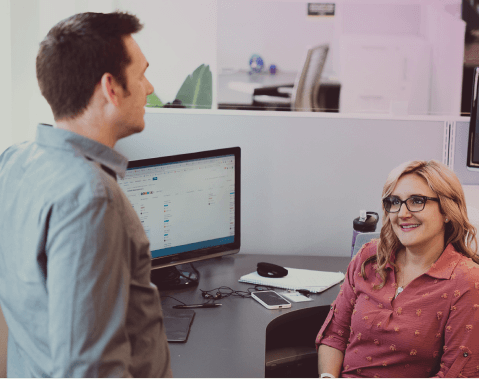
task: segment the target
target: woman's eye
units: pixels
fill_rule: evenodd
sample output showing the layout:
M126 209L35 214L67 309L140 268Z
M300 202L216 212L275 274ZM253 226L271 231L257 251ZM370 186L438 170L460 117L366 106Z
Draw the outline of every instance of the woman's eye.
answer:
M394 199L394 198L390 200L391 204L394 205L398 205L400 203L399 199Z
M413 203L416 204L423 204L424 202L425 201L421 198L413 198Z

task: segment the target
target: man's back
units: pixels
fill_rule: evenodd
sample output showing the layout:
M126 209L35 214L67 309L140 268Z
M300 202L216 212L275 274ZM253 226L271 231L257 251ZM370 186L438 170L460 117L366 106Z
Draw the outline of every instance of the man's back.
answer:
M67 131L40 124L36 141L15 146L7 150L0 158L0 301L9 329L8 376L164 376L169 374L169 353L164 333L158 291L149 281L150 261L149 244L138 217L116 182L116 174L123 175L127 164L126 159L111 149L97 142Z

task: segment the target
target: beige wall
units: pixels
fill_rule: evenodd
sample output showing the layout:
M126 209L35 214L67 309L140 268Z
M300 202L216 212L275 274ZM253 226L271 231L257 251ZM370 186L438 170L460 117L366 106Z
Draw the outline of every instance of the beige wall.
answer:
M0 307L0 378L5 378L6 376L6 367L7 349L7 345L8 329L4 319L3 314Z

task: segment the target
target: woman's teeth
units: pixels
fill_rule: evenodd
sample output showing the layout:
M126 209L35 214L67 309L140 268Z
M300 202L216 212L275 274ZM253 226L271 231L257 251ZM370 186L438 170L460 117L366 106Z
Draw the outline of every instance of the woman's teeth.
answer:
M404 229L409 229L414 228L419 226L419 224L415 224L417 225L405 225L400 227Z

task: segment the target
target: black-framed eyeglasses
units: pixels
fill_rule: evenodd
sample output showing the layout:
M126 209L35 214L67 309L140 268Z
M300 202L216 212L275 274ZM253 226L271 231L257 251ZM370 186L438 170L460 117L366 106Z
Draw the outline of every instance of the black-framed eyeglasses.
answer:
M402 204L406 204L407 209L411 212L419 212L423 210L425 206L427 201L430 200L439 202L439 198L433 198L425 196L413 196L403 201L398 198L399 197L391 196L383 199L383 204L386 212L391 213L396 213L400 211Z

